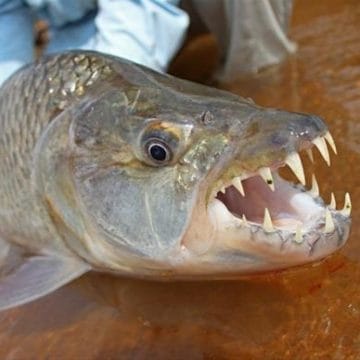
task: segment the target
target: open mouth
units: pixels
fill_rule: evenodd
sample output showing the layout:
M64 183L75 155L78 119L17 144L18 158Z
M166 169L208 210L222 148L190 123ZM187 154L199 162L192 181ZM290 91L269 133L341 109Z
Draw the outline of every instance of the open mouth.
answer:
M351 210L350 194L346 193L343 210L336 210L336 201L332 193L330 205L326 205L319 195L319 189L315 175L312 175L312 182L310 190L306 188L304 169L301 158L297 152L293 152L286 157L283 162L274 167L261 167L256 173L238 176L225 183L213 192L208 208L210 218L217 230L224 233L230 229L237 229L240 235L247 229L252 241L260 240L264 241L274 235L280 240L282 248L287 244L305 245L310 253L319 240L325 243L335 239L336 247L340 246L346 236ZM325 135L314 139L306 151L313 162L312 146L316 147L326 162L330 166L329 144L335 154L337 153L335 144L331 135L328 131ZM288 165L299 181L297 184L286 181L278 174L279 167Z

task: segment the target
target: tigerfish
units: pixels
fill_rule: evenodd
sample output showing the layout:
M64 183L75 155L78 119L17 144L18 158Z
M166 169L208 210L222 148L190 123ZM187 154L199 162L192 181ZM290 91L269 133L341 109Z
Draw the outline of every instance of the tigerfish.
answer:
M347 193L344 208L337 211L334 200L327 206L320 197L315 175L310 190L306 190L306 181L299 151L306 150L311 157L313 146L318 149L326 162L330 164L329 147L336 153L335 143L323 121L318 116L264 108L234 94L161 74L126 60L94 52L74 51L42 58L13 75L0 90L0 309L5 309L31 301L47 294L91 270L152 279L217 279L289 267L321 259L344 245L349 233L351 203ZM291 168L300 183L287 182L279 174L279 168L286 165Z

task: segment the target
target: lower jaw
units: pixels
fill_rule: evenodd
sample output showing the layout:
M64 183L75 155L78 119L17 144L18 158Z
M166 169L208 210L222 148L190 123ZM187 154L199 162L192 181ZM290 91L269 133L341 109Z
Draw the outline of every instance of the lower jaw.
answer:
M213 251L225 253L232 254L237 253L262 260L261 270L276 269L298 265L322 259L334 252L344 245L349 233L351 219L345 217L334 210L333 213L334 229L330 232L325 232L325 219L319 216L318 221L314 221L314 226L307 228L306 232L302 232L300 240L295 232L288 230L275 229L272 231L265 231L262 225L249 222L235 217L230 214L226 218L222 218L220 226L212 221L217 233L213 246ZM208 210L211 218L211 209Z
M301 206L300 216L286 224L283 218L274 216L272 227L268 228L265 221L261 223L258 216L251 216L247 219L242 217L240 211L241 207L233 207L233 214L218 197L212 200L207 204L199 202L194 215L202 221L193 223L182 244L180 251L176 250L176 256L170 261L173 271L179 274L201 274L201 278L216 278L231 274L238 275L282 269L308 263L319 260L331 254L343 246L348 236L350 227L350 211L351 207L350 198L345 197L344 209L338 210L326 205L320 197L309 192L303 187L286 182L290 190L286 190L283 194L288 194L294 197L290 203L291 207ZM222 206L224 211L216 212L215 206ZM281 189L281 183L275 183L275 188ZM273 196L282 195L275 192L268 193ZM330 227L326 215L330 215L331 222ZM300 221L302 225L300 232L297 225ZM244 181L245 193L249 191L246 187L246 181ZM283 201L285 196L279 196Z
M222 228L217 230L209 223L211 230L212 237L208 242L205 238L206 245L201 248L195 245L201 243L202 238L185 239L178 247L164 257L163 261L157 262L151 267L144 266L142 271L135 270L132 276L162 280L205 280L236 279L240 277L264 272L281 270L320 260L337 250L344 244L349 232L350 220L342 221L341 221L334 232L330 234L324 234L318 229L313 229L304 235L304 243L298 243L290 236L284 241L284 235L278 231L267 233L262 230L260 226L240 223L236 225L229 223ZM319 230L321 235L316 238L313 234L319 234ZM314 241L311 247L307 241Z
M320 198L315 198L303 189L286 182L286 187L295 189L287 192L294 197L293 201L288 200L291 206L301 205L299 218L289 219L288 225L282 220L275 217L270 225L266 221L266 215L262 224L253 216L248 219L239 212L242 206L230 205L237 213L232 213L223 202L216 198L209 203L207 210L210 221L217 234L214 241L213 248L221 249L218 251L238 253L260 259L268 263L269 267L278 268L302 264L323 258L334 252L344 244L348 236L350 225L349 213L343 210L337 211L326 206ZM284 185L280 181L278 185ZM250 189L245 188L245 192Z

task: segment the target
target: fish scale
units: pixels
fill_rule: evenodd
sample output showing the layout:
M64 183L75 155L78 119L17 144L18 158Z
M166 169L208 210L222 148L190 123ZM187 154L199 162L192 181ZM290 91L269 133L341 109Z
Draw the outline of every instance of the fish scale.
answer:
M108 70L100 59L90 57L68 54L53 57L50 61L43 59L38 62L35 68L31 67L14 75L0 90L0 155L0 201L1 207L6 209L7 216L0 216L0 236L6 227L7 234L15 226L14 232L20 240L31 229L30 223L36 222L39 226L36 231L41 239L48 230L41 227L44 223L46 228L51 226L51 221L39 221L39 217L47 217L46 213L35 197L29 195L31 191L31 178L32 161L31 154L42 132L53 119L54 112L60 111L57 106L63 102L70 103L78 101L79 97L71 92L67 93L63 90L65 82L76 81L78 86L87 87L86 81L94 71ZM77 74L84 72L88 73L80 79ZM21 229L15 224L22 223ZM91 64L94 69L88 69ZM28 220L30 226L25 226Z

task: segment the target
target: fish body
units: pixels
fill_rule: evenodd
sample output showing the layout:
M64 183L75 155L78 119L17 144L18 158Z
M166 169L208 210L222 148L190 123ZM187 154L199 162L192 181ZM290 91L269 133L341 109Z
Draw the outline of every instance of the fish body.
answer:
M317 116L263 108L236 95L158 73L122 59L93 52L75 51L43 58L19 71L0 88L0 310L31 301L52 291L91 270L158 279L224 278L240 274L283 268L321 259L343 245L349 234L351 202L347 194L344 209L338 210L325 205L316 190L316 178L310 191L305 190L305 179L299 152L317 147L326 161L330 161L327 143L336 151L335 144L323 121ZM289 183L281 178L277 170L286 164L290 167L303 185Z

